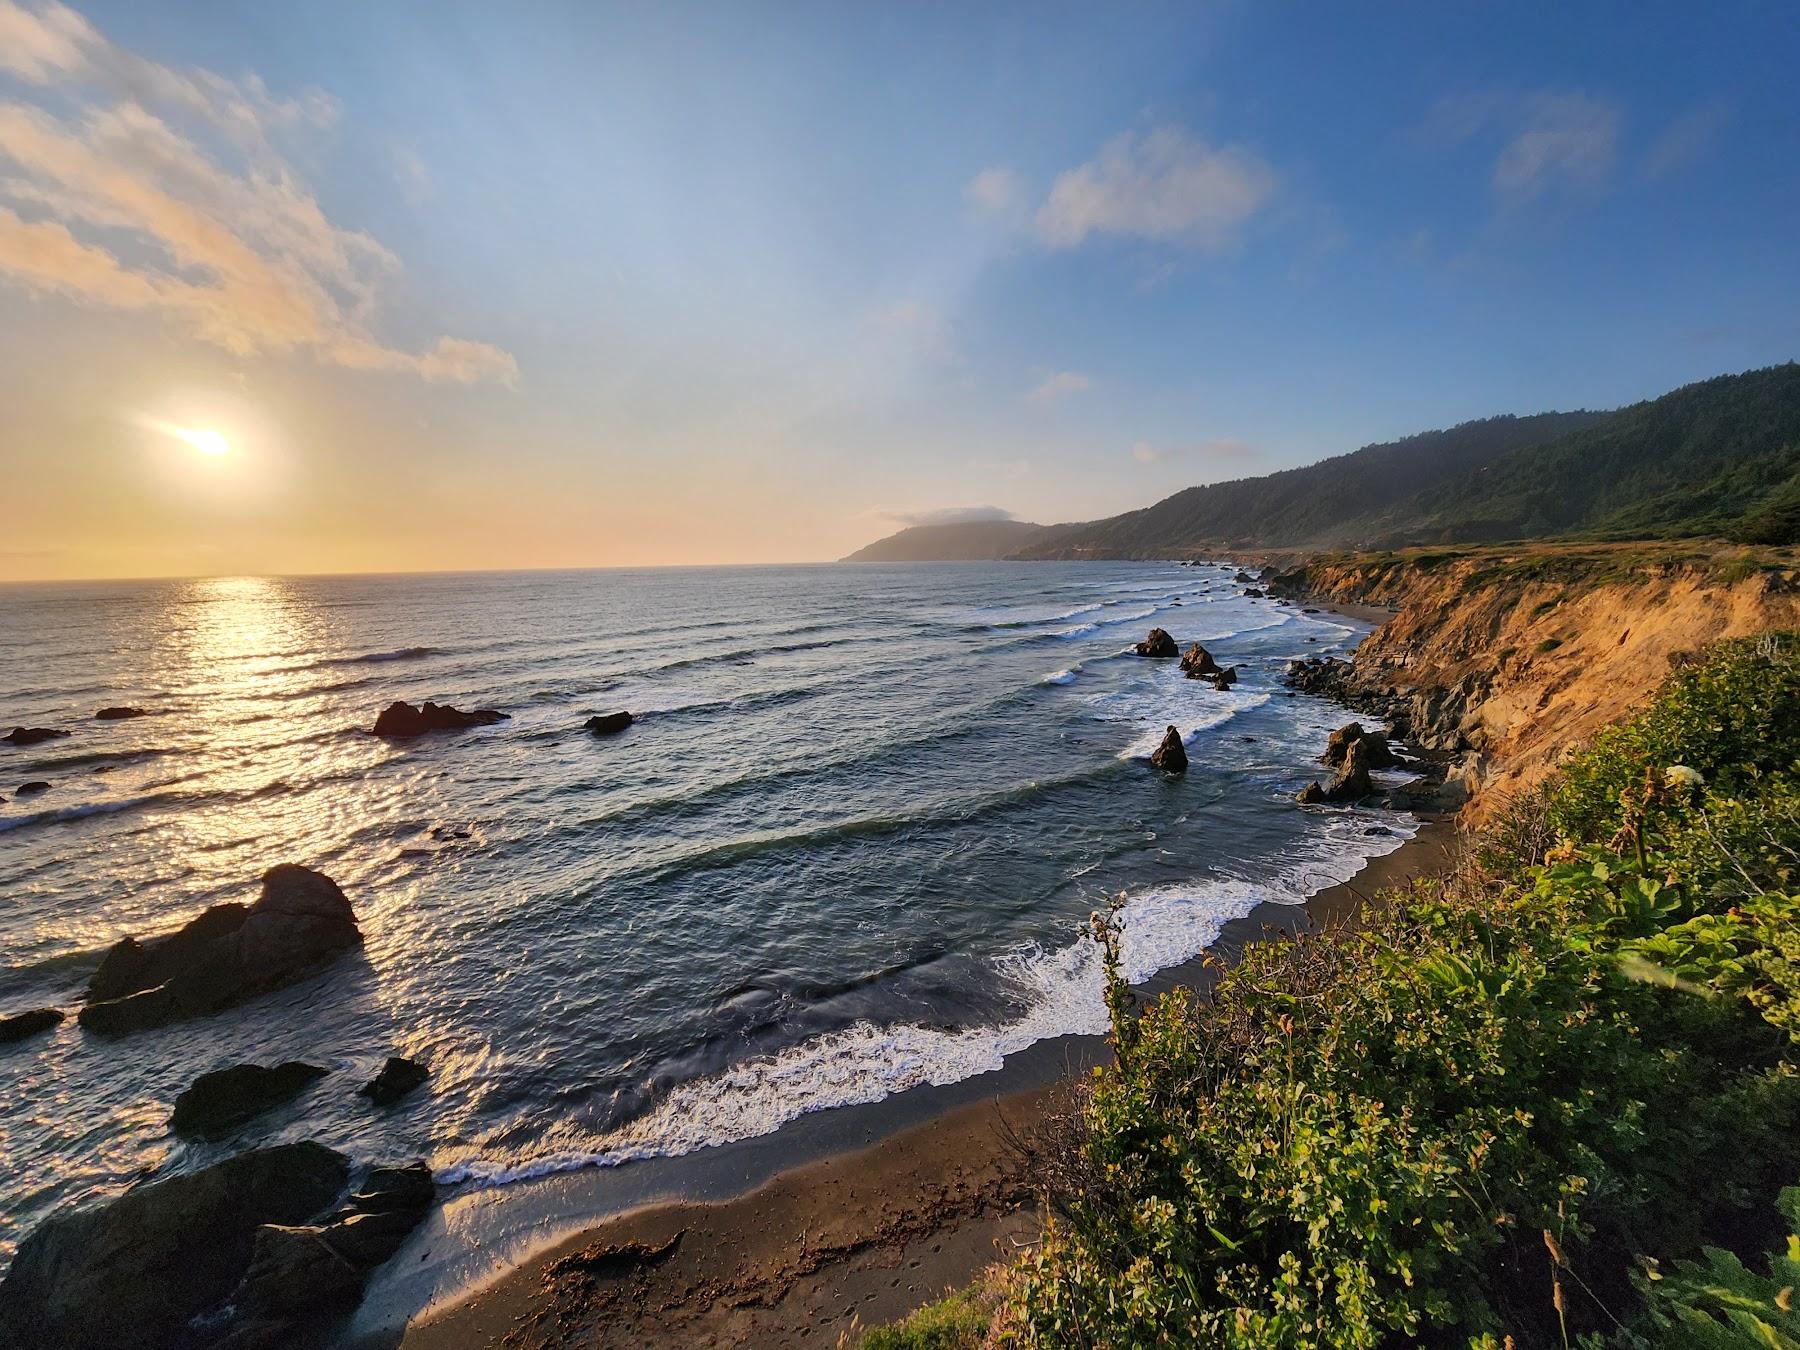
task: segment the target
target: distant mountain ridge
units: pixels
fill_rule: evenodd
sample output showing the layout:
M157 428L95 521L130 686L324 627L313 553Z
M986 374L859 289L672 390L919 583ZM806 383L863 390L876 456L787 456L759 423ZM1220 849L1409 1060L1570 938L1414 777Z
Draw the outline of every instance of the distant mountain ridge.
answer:
M1800 364L1791 363L1707 380L1613 412L1583 411L1493 417L1381 444L1273 474L1184 489L1146 508L1092 522L1048 527L1012 522L982 522L965 537L966 526L917 527L868 546L853 559L1106 558L1174 556L1259 549L1363 549L1419 544L1496 542L1572 535L1617 538L1717 535L1770 544L1800 542ZM1015 533L980 533L1008 525Z
M1019 553L1054 528L1008 519L997 519L912 526L868 545L842 560L848 562L996 561Z

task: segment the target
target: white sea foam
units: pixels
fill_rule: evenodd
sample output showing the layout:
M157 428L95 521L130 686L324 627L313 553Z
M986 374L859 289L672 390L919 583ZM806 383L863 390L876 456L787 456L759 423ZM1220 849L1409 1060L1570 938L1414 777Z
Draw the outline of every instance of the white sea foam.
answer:
M494 1186L592 1166L607 1167L655 1157L671 1157L768 1134L802 1115L839 1106L870 1103L917 1086L948 1084L999 1069L1006 1058L1042 1040L1071 1034L1098 1035L1107 1031L1102 968L1096 944L1084 937L1054 950L1026 948L996 961L996 975L1021 993L1025 1010L1014 1019L996 1026L948 1030L911 1024L884 1026L863 1022L675 1087L654 1110L582 1148L521 1160L468 1159L437 1170L440 1183ZM1388 835L1363 836L1361 814L1326 824L1324 840L1303 841L1306 858L1264 882L1230 879L1155 889L1131 897L1120 913L1124 974L1134 984L1199 956L1218 939L1227 921L1249 914L1258 903L1299 904L1311 893L1354 876L1366 860L1399 848L1414 828L1397 821Z
M1042 676L1039 683L1046 685L1065 685L1073 682L1079 674L1079 666L1057 670Z
M1163 706L1148 698L1135 701L1148 706L1148 712L1117 705L1095 715L1102 720L1125 720L1152 723L1119 752L1117 758L1124 760L1149 758L1159 745L1170 723L1177 726L1184 744L1191 744L1201 733L1223 725L1239 714L1266 704L1272 696L1269 692L1243 693L1216 691L1205 685L1208 692L1208 706L1196 713L1185 712L1166 717L1162 715Z

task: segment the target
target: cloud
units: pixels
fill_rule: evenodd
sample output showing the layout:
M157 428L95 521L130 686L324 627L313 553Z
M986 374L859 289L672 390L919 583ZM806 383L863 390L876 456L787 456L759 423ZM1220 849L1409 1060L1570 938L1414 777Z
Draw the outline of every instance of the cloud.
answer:
M1493 183L1497 191L1516 200L1537 197L1557 182L1593 186L1603 181L1615 160L1621 120L1619 109L1609 102L1579 94L1537 94L1528 101L1527 124L1502 150L1493 169Z
M1118 235L1215 252L1234 243L1243 225L1263 207L1275 190L1276 176L1257 156L1236 147L1215 148L1171 125L1143 133L1127 132L1111 140L1092 161L1060 174L1035 219L1039 239L1052 248L1075 248L1094 235Z
M1016 518L1012 512L993 506L972 506L968 507L950 507L911 511L883 510L875 513L886 519L911 527L1012 520Z
M446 336L419 353L385 345L371 330L383 282L399 270L399 261L371 235L334 225L275 143L291 133L330 126L337 109L322 93L275 99L253 75L231 81L207 71L178 72L118 49L76 12L54 3L27 7L0 0L0 69L78 105L67 117L17 102L0 102L0 281L98 308L159 312L200 339L241 356L307 351L320 361L352 368L406 372L432 381L512 383L518 373L515 359L497 346Z
M1170 447L1158 447L1147 441L1138 441L1131 446L1130 455L1137 463L1145 465L1179 459L1209 460L1218 463L1246 463L1258 458L1261 452L1249 443L1233 438L1218 438L1194 444Z
M1730 118L1731 109L1721 102L1708 102L1696 106L1673 120L1656 139L1646 153L1643 164L1644 177L1654 181L1667 177L1692 165L1700 159Z
M957 358L948 320L934 305L915 299L904 299L877 310L868 316L867 325L876 332L909 346L930 359L948 363Z
M992 214L1009 214L1022 204L1025 196L1025 185L1017 173L1005 167L988 167L977 174L964 188L965 200L982 211Z
M1091 387L1091 379L1084 374L1072 371L1063 371L1051 375L1026 394L1026 401L1037 404L1046 404L1054 402L1066 395L1086 390Z
M1522 94L1487 91L1442 100L1428 115L1414 139L1430 148L1457 145L1485 136L1497 136L1502 141L1491 171L1491 184L1497 196L1515 203L1527 202L1559 187L1593 190L1605 182L1617 158L1623 113L1614 101L1579 92L1538 91Z

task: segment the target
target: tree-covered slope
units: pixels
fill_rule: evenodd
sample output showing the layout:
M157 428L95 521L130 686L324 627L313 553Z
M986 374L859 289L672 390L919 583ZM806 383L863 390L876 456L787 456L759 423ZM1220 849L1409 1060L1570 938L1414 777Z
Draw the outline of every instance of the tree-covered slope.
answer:
M1489 418L1360 449L1313 464L1260 477L1189 488L1144 509L1084 525L1059 529L1033 544L1027 557L1131 556L1203 548L1353 545L1371 517L1382 517L1425 485L1451 479L1493 463L1509 452L1603 422L1607 413L1580 411Z
M1740 523L1789 495L1800 460L1800 364L1790 364L1708 380L1621 410L1602 422L1512 453L1417 493L1369 522L1360 542L1386 544L1537 538L1575 532L1596 532L1616 537L1740 532Z

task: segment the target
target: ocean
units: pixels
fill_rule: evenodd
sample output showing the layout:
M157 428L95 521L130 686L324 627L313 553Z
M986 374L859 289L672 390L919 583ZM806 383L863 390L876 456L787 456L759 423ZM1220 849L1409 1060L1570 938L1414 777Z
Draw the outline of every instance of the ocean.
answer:
M1081 935L1094 908L1122 899L1127 971L1136 980L1191 959L1259 901L1298 904L1412 833L1410 817L1367 809L1294 805L1341 710L1281 688L1288 660L1351 649L1365 631L1354 620L1246 596L1229 567L1143 563L978 563L114 582L0 587L0 723L67 728L70 737L0 754L0 1014L48 1004L73 1012L99 956L120 936L168 931L215 902L253 899L264 868L293 861L332 875L352 900L367 946L292 987L215 1015L109 1042L75 1024L0 1050L0 1257L54 1208L117 1193L143 1176L191 1170L253 1144L312 1137L368 1162L426 1157L444 1184L492 1187L561 1170L675 1156L772 1131L804 1113L980 1075L1036 1041L1105 1031L1097 951ZM297 1100L218 1143L184 1142L167 1130L172 1099L200 1073L240 1061L308 1060L332 1071ZM366 731L388 701L428 699L510 713L494 726L389 743ZM1226 693L1130 651L1153 624L1208 647L1242 676ZM430 1085L386 1111L355 1092L393 1052L428 1063ZM1192 763L1184 777L1163 776L1147 760L1168 723L1181 727ZM591 736L586 717L623 708L639 719L623 735ZM102 723L92 713L107 704L140 705L152 716ZM51 790L13 799L34 778Z

